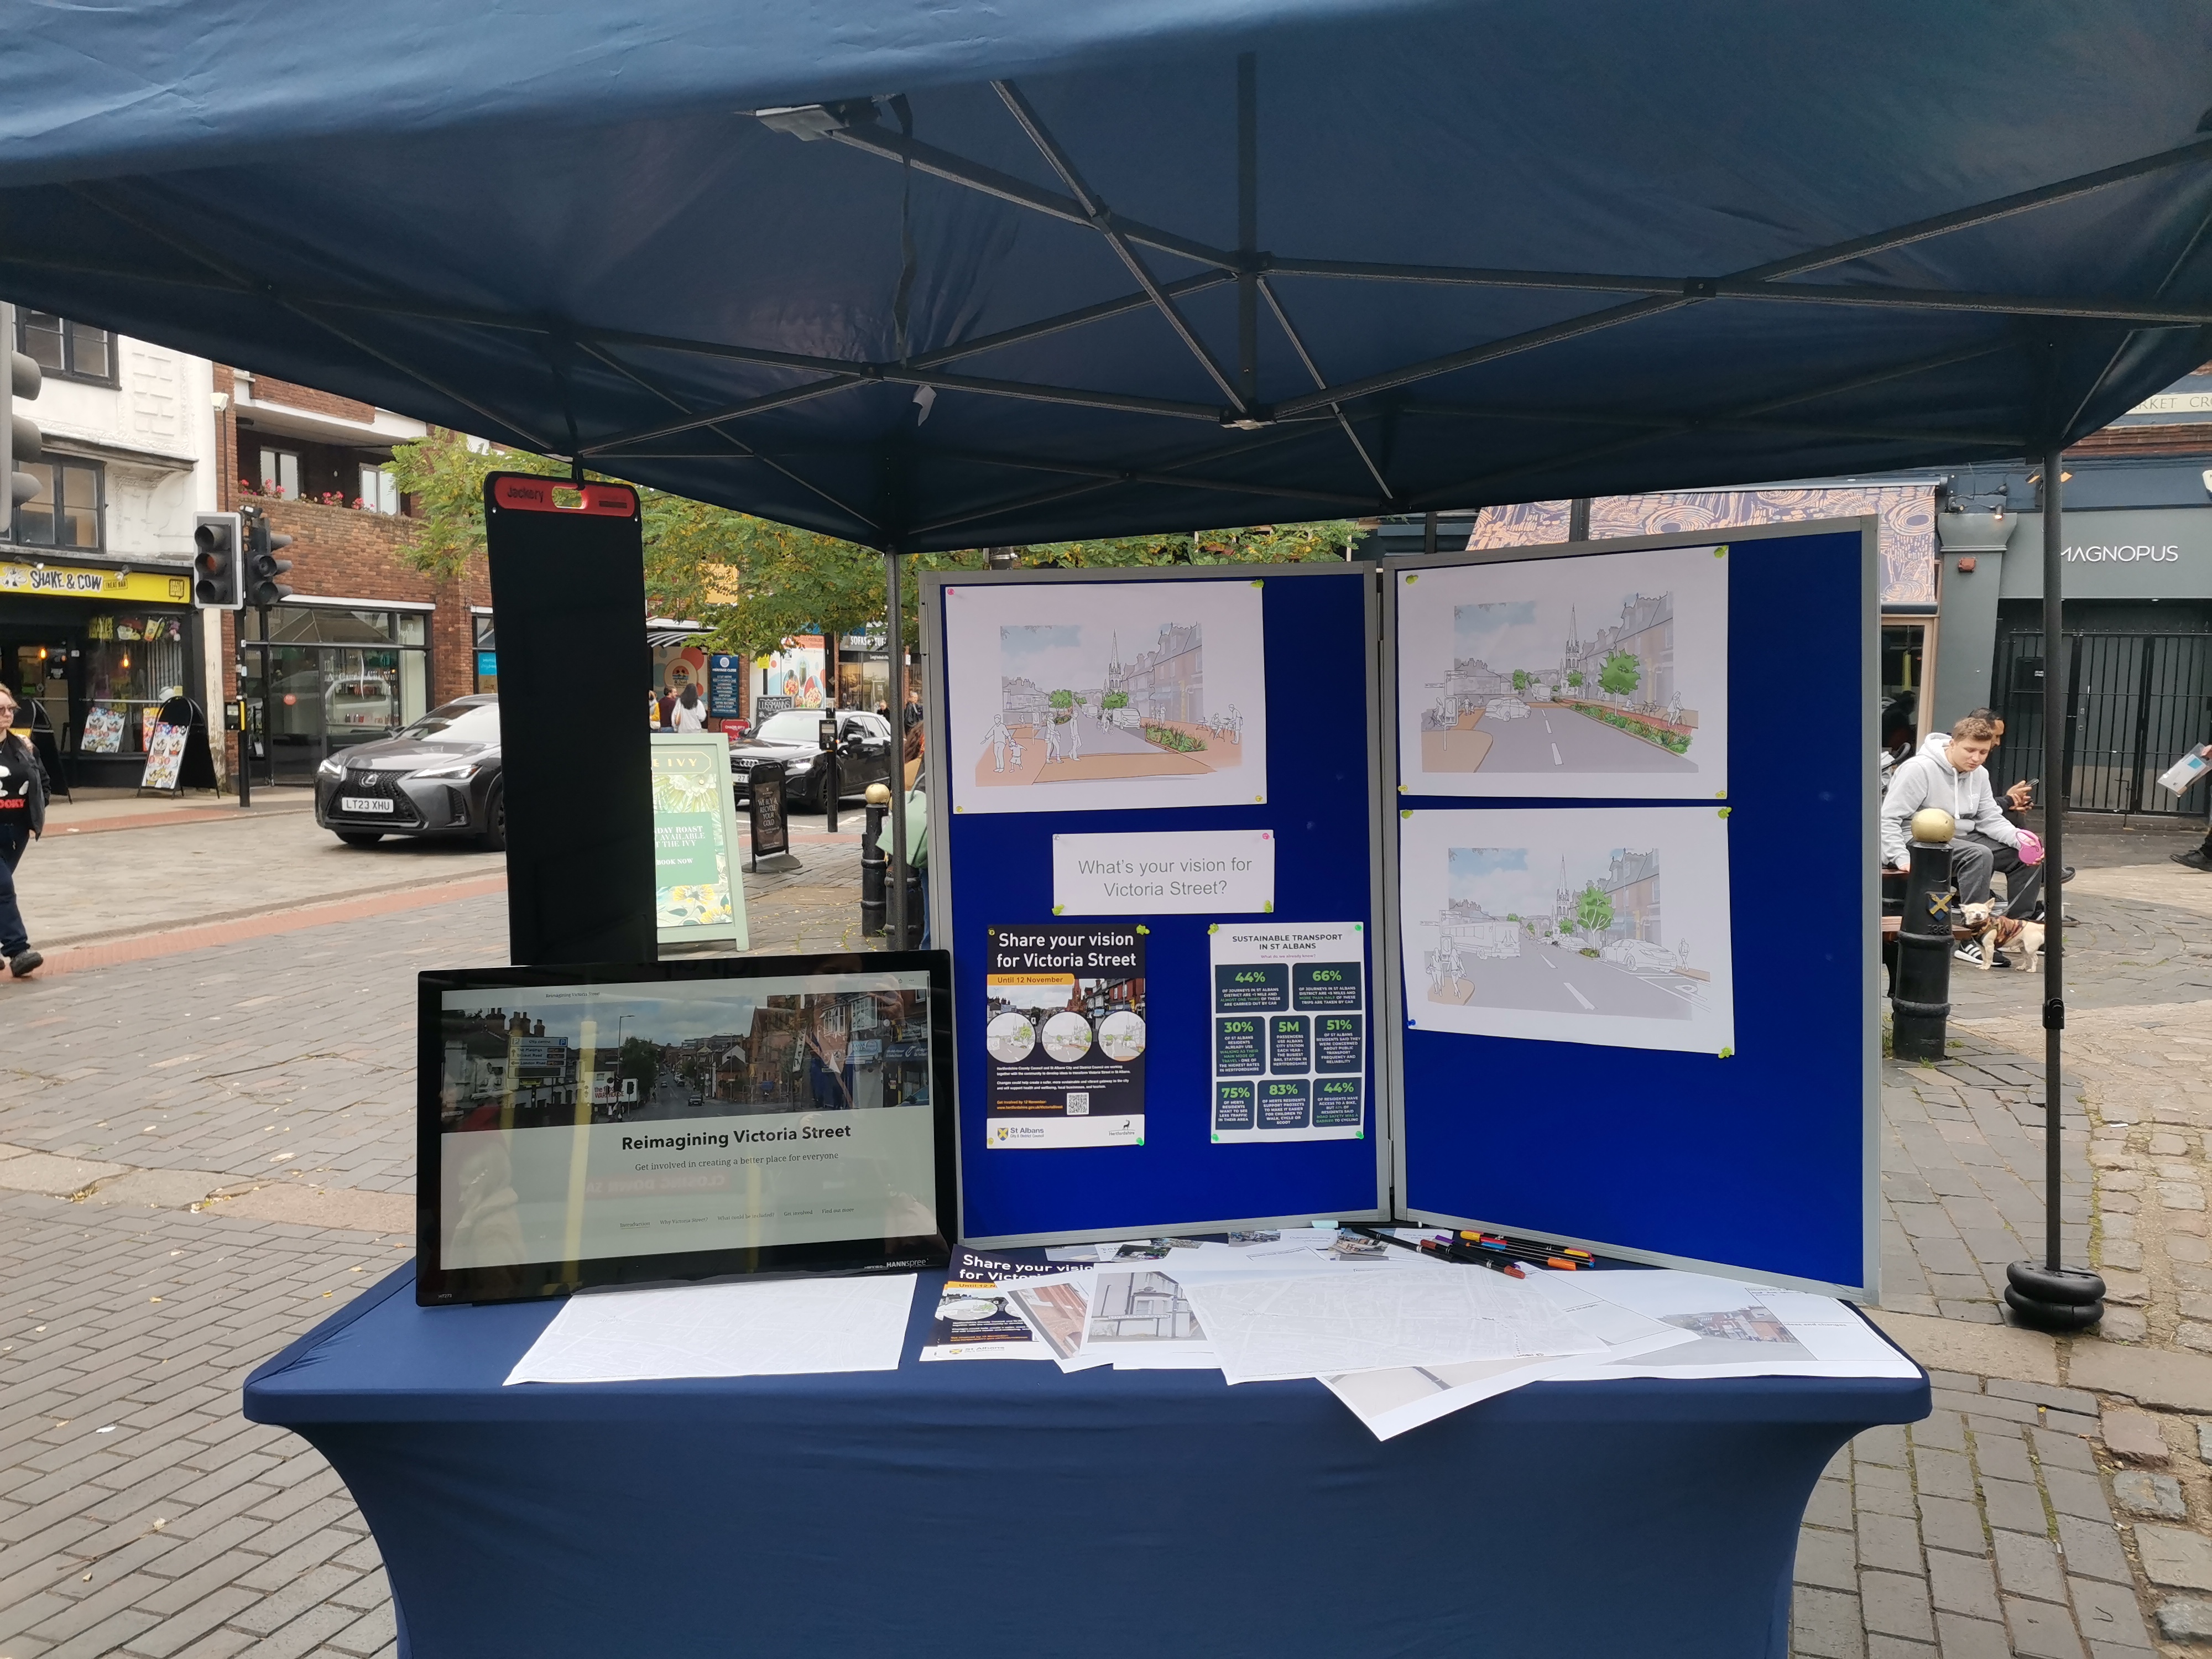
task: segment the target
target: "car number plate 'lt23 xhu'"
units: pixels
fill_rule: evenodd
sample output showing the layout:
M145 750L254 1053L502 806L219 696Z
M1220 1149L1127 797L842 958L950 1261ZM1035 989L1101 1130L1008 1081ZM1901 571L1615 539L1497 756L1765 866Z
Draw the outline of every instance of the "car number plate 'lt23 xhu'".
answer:
M341 810L349 812L373 814L391 814L394 810L394 803L386 798L347 796L340 798L339 804Z

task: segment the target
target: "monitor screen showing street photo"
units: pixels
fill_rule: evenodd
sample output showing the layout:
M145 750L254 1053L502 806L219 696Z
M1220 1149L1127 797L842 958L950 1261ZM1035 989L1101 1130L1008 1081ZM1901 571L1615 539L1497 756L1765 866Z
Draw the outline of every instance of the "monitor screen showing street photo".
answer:
M890 1270L944 1264L953 1209L948 970L941 953L764 957L608 968L484 969L422 974L420 992L422 1231L417 1298L426 1304L514 1299L608 1285L682 1282L746 1273Z

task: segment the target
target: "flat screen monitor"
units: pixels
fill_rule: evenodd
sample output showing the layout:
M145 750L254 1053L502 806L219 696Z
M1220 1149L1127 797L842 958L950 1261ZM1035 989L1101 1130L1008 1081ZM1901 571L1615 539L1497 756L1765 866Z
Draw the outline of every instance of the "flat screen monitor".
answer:
M957 1220L949 959L939 951L424 972L418 990L419 1210L418 1301L425 1305L514 1300L611 1285L679 1283L742 1274L906 1270L945 1264Z

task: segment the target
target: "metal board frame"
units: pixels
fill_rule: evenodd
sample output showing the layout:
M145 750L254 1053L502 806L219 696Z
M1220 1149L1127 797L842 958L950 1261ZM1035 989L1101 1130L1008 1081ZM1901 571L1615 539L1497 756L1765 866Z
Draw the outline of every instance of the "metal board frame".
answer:
M1379 586L1371 561L1261 565L1228 564L931 572L921 576L921 634L927 755L946 755L949 738L942 592L945 586L1248 579L1268 582L1320 576L1358 580L1362 595L1368 752L1369 831L1373 851L1369 878L1370 983L1395 983L1395 974L1387 972L1386 945L1395 951L1395 923L1383 908L1389 823L1381 752L1383 739ZM1375 1079L1369 1119L1375 1152L1376 1201L1371 1207L1322 1216L1316 1212L1183 1218L1105 1230L1090 1228L1006 1235L964 1235L965 1163L960 1163L963 1243L994 1247L1033 1246L1146 1237L1163 1234L1303 1226L1318 1220L1385 1221L1391 1218L1396 1111L1395 1044L1376 1040L1374 1024L1384 1017L1380 998L1370 998L1370 1054ZM931 855L927 878L933 929L952 916L951 813L946 788L930 787L926 795ZM960 1021L955 1010L954 1077L960 1077ZM956 1160L965 1160L964 1139L956 1133ZM1275 721L1271 718L1271 773Z
M1661 548L1741 543L1852 532L1861 535L1859 673L1862 690L1870 693L1879 686L1880 605L1879 520L1864 516L1776 525L1720 527L1697 532L1391 557L1380 562L1382 589L1377 742L1382 781L1376 799L1387 810L1399 799L1396 576L1401 571L1530 561ZM1862 1285L1846 1285L1763 1272L1743 1266L1639 1249L1592 1237L1544 1237L1620 1259L1740 1277L1750 1271L1778 1285L1878 1304L1880 1270L1879 1197L1880 1001L1878 802L1871 763L1879 739L1876 697L1862 696L1858 759L1862 854L1858 935L1864 955L1863 981ZM1408 1192L1403 1079L1404 1007L1399 930L1401 871L1397 824L1392 820L1379 847L1382 862L1383 925L1395 952L1385 984L1389 1063L1393 1196ZM1516 1231L1515 1218L1464 1215L1418 1209L1399 1201L1398 1218L1413 1224Z

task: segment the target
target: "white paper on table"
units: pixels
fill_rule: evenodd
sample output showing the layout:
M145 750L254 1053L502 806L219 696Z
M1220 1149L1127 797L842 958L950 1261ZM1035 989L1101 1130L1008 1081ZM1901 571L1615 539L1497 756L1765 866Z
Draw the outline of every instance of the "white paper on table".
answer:
M1233 1382L1337 1375L1359 1370L1459 1364L1543 1355L1601 1355L1607 1345L1577 1324L1543 1293L1522 1281L1462 1264L1449 1264L1457 1270L1267 1276L1243 1274L1188 1278L1186 1293L1220 1357L1224 1376Z
M1101 1267L1091 1278L1088 1313L1079 1357L1088 1361L1110 1360L1117 1370L1211 1368L1218 1364L1209 1340L1189 1306L1185 1292L1163 1261Z
M506 1383L611 1382L897 1370L918 1279L905 1274L744 1282L572 1296L508 1376Z
M1593 1362L1586 1356L1531 1356L1441 1366L1399 1368L1323 1377L1323 1383L1380 1439L1388 1439L1446 1415L1516 1389L1571 1370L1586 1370ZM1697 1341L1694 1334L1590 1296L1576 1283L1580 1275L1538 1270L1527 1282L1550 1297L1575 1324L1602 1344L1607 1359L1613 1362Z
M1697 1340L1651 1354L1583 1364L1560 1374L1560 1380L1613 1380L1640 1377L1701 1379L1772 1376L1820 1377L1918 1376L1921 1370L1838 1298L1736 1282L1714 1276L1661 1270L1572 1275L1589 1293L1691 1332Z

